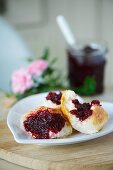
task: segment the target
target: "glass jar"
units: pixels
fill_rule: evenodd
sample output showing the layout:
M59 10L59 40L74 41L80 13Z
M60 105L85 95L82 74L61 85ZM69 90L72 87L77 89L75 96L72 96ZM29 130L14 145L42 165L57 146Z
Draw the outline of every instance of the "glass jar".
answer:
M105 56L108 50L105 43L92 41L87 41L89 42L81 42L75 45L77 46L72 48L69 47L67 50L68 64L68 76L70 84L70 85L75 91L77 93L81 95L89 95L100 94L103 92L104 88L104 72L105 68L106 60Z

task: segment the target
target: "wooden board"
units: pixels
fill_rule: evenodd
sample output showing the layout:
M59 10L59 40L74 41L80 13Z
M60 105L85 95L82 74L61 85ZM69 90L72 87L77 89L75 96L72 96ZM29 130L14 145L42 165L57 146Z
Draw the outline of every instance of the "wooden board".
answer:
M5 121L1 121L0 124L0 158L8 161L18 165L37 170L80 170L85 169L89 170L100 169L102 170L113 169L113 133L112 133L108 135L91 141L78 144L61 146L51 146L47 147L45 146L31 145L27 145L19 144L15 142L12 135L7 126Z

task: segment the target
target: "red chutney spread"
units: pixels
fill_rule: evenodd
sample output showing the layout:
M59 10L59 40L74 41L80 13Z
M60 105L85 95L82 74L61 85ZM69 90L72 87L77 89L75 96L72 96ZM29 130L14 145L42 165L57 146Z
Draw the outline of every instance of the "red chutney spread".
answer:
M75 106L76 109L70 111L71 113L72 114L76 116L78 118L79 118L80 121L84 121L86 119L90 116L91 116L93 111L91 110L91 106L96 105L101 106L100 103L100 101L98 100L93 100L90 105L90 103L85 103L81 104L77 99L74 100L72 100L72 102Z
M62 94L60 91L58 94L54 92L49 92L47 96L46 97L47 100L51 100L54 104L60 105L61 104L61 100Z
M51 131L57 134L57 133L61 131L61 130L64 126L65 124L65 120L62 115L61 115L58 113L50 113L48 109L44 109L46 110L36 110L35 113L33 112L27 117L26 118L26 119L23 123L24 127L26 131L31 133L33 138L40 139L48 139L50 138L49 133L49 131Z

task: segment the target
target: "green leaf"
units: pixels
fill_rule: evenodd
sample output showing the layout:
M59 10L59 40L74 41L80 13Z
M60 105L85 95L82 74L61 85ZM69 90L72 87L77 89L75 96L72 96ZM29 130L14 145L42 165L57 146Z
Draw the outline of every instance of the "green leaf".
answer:
M42 55L41 59L48 60L49 58L49 48L46 48L43 55Z
M91 76L87 76L84 81L83 85L80 86L75 88L76 93L83 95L87 95L85 96L91 95L95 93L96 85L96 81L95 77Z

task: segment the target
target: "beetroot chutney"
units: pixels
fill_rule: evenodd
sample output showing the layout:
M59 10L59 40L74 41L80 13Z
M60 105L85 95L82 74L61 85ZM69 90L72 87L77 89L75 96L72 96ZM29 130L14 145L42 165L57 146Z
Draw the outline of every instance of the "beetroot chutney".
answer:
M77 99L73 100L72 101L72 102L75 106L76 109L70 111L70 113L74 115L78 118L79 118L80 121L84 121L85 120L90 116L92 115L93 111L91 110L91 106L94 105L101 106L99 100L93 100L90 105L90 103L85 103L81 104Z
M61 100L62 94L61 92L57 93L53 92L49 92L47 96L46 97L47 100L51 100L54 104L60 105L61 104Z
M52 113L48 110L50 109L47 109L43 110L36 110L29 115L23 123L24 127L26 131L31 133L33 138L40 139L48 139L50 138L49 133L49 131L51 131L55 133L56 134L61 131L65 124L65 120L66 121L63 117L63 116L58 113Z

